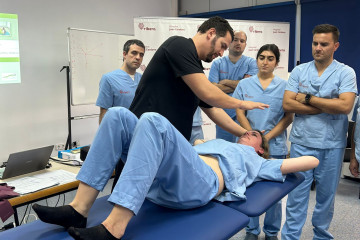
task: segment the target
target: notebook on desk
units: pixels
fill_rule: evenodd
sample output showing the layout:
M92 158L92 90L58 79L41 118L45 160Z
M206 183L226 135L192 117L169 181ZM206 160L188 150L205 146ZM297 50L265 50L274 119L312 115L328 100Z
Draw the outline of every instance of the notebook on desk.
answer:
M4 179L13 177L28 173L45 169L48 162L54 146L53 145L40 148L24 151L10 154L3 173L1 179Z

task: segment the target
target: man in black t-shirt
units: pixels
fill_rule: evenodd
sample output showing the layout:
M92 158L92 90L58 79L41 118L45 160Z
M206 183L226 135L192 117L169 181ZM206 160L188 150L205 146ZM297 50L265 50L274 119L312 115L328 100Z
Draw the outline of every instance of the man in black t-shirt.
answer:
M239 108L247 110L258 108L262 109L269 106L264 104L247 101L241 101L228 96L211 83L204 74L201 61L210 62L218 56L222 56L234 37L233 30L227 21L220 17L212 17L203 23L199 28L197 33L193 38L189 39L183 37L175 36L169 38L160 46L151 60L145 71L135 94L135 97L129 109L138 117L145 112L156 112L166 117L189 141L191 133L193 115L198 105L208 115L210 119L225 130L230 132L235 135L240 136L247 131L232 120L221 108Z

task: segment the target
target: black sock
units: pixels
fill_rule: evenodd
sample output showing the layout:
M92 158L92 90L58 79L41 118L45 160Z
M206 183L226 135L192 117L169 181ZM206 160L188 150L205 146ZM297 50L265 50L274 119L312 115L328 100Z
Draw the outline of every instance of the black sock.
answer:
M75 210L72 206L68 205L63 206L59 207L51 207L43 206L36 204L35 203L32 207L37 214L40 219L44 222L48 223L55 224L68 228L72 226L75 227L80 228L84 228L86 227L87 219Z
M99 225L94 227L88 228L77 228L71 227L68 229L68 233L75 239L78 240L97 240L101 239L104 240L120 240L116 238L101 224Z

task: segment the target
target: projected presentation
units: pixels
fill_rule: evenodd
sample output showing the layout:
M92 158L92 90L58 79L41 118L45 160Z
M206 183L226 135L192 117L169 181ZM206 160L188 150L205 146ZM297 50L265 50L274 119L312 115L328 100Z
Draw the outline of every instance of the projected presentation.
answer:
M20 71L20 60L19 49L18 26L18 18L16 14L10 14L0 13L0 84L19 83L21 82Z

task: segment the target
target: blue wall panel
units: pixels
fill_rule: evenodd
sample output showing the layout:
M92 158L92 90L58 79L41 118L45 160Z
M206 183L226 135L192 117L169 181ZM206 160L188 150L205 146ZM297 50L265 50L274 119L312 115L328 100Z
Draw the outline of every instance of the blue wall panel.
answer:
M301 43L300 59L301 63L307 62L313 60L311 48L312 40L312 30L316 25L326 23L332 24L338 27L340 31L340 46L335 53L334 58L339 61L344 63L354 68L357 74L357 83L359 89L360 85L360 62L359 58L360 52L360 28L358 24L359 20L358 20L360 12L360 1L356 0L303 0L301 3Z

